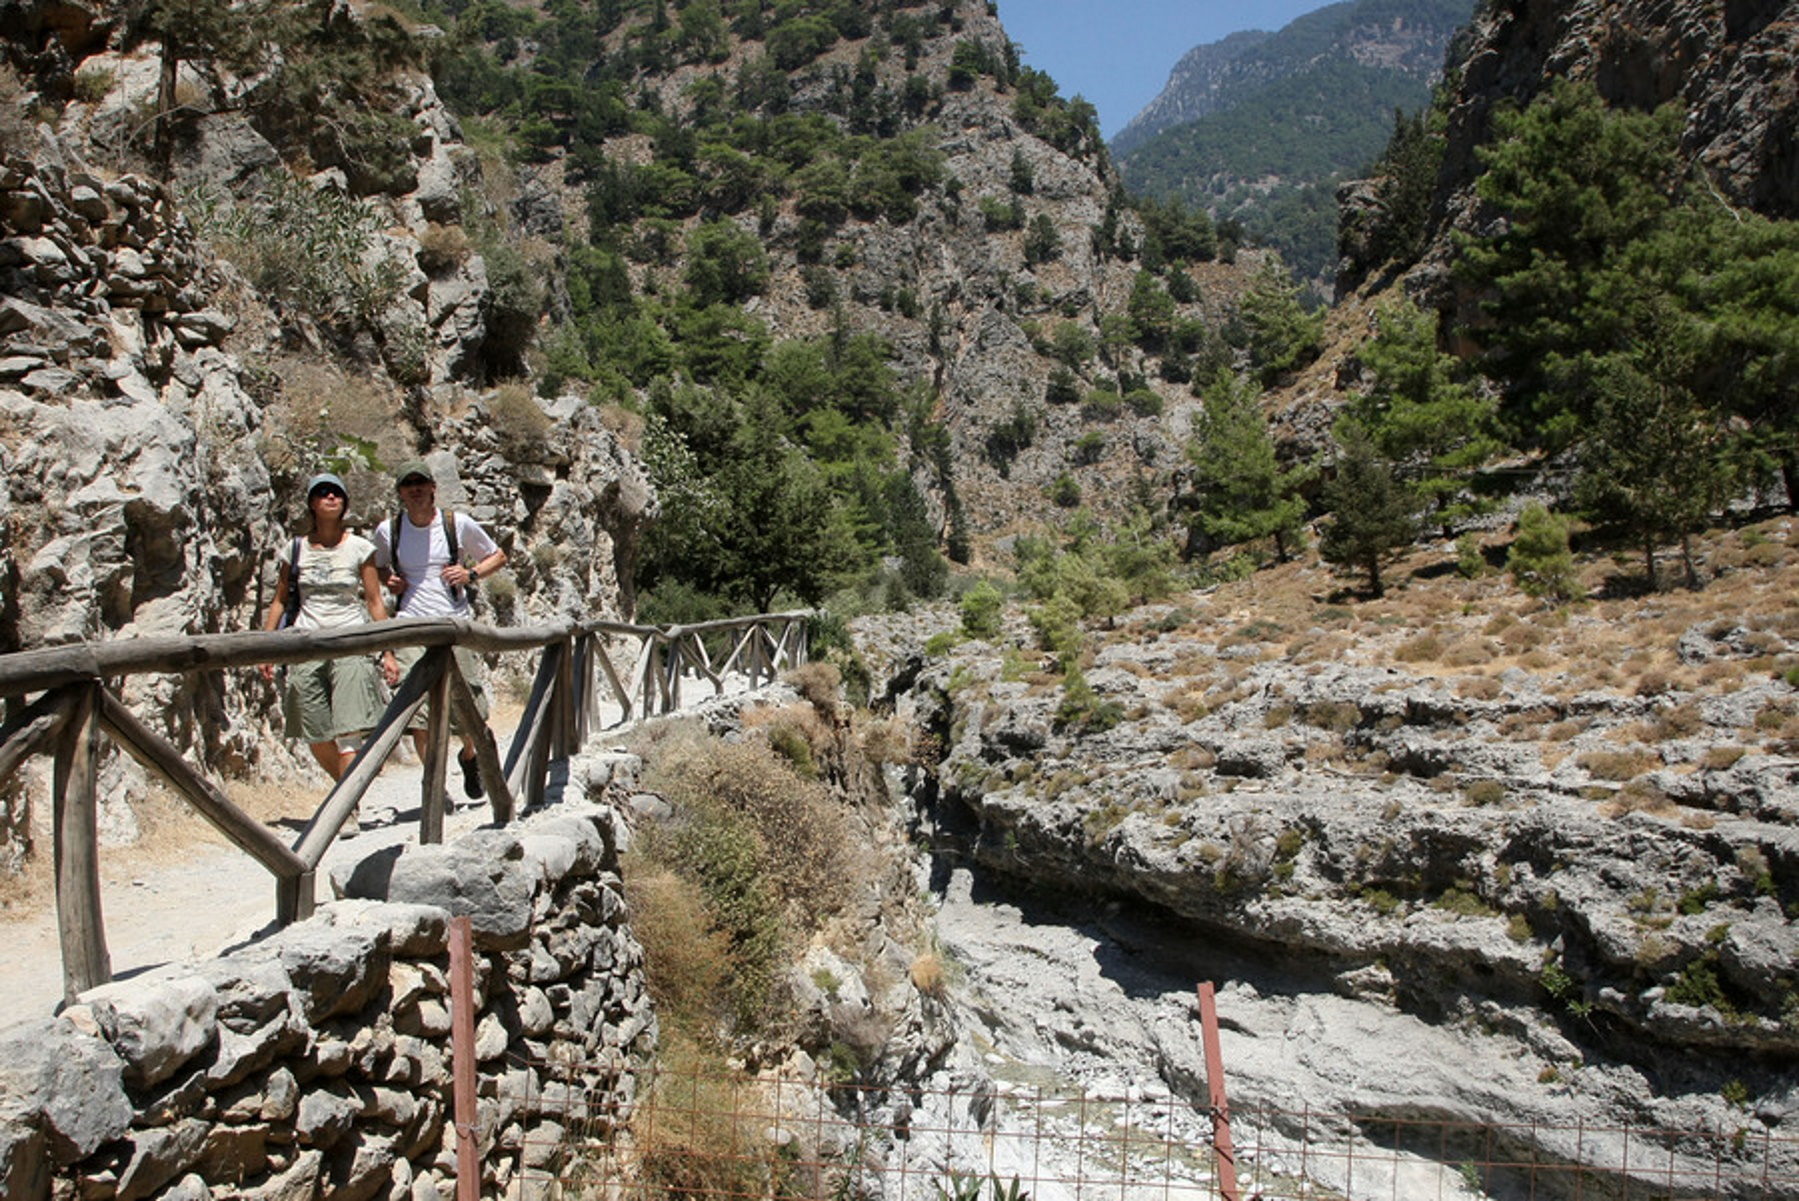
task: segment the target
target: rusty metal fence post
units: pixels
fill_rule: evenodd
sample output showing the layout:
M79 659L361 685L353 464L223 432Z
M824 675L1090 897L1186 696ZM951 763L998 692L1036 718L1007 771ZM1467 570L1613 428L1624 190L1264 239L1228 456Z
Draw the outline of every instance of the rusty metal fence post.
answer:
M449 929L449 949L451 977L453 1120L456 1133L457 1201L479 1201L481 1174L477 1128L476 1038L473 1003L472 920L467 914L451 918Z
M1221 1055L1214 987L1210 981L1198 984L1198 998L1201 1020L1203 1053L1209 1090L1221 1195L1224 1201L1240 1201L1236 1176L1235 1152L1232 1144L1228 1101Z

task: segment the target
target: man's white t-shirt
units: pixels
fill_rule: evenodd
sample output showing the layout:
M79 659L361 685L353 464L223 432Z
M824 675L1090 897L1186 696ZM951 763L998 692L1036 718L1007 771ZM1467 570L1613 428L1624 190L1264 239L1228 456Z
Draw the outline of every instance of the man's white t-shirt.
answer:
M384 572L394 563L408 585L397 604L396 617L469 617L471 610L466 587L459 598L453 597L441 574L450 561L449 547L445 535L442 511L435 511L427 527L415 526L407 515L400 515L397 555L389 540L395 523L390 520L381 522L374 530L376 568ZM464 565L472 565L492 555L499 547L478 524L464 513L454 513L459 554Z

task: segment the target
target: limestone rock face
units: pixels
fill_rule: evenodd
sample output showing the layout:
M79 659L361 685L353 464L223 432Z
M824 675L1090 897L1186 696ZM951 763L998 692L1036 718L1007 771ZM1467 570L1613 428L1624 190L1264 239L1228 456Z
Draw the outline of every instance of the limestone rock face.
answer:
M943 749L941 761L911 788L930 842L1033 895L1119 902L1180 946L1252 949L1257 971L1330 981L1342 997L1440 1025L1476 1023L1512 1055L1594 1066L1575 1086L1585 1105L1670 1123L1694 1104L1722 1113L1718 1089L1741 1072L1753 1095L1784 1096L1799 1036L1791 997L1799 766L1786 742L1723 755L1766 708L1791 692L1784 681L1748 673L1715 693L1570 690L1556 676L1514 667L1476 687L1396 663L1373 643L1319 662L1250 654L1189 631L1157 634L1155 606L1124 618L1142 632L1092 649L1086 679L1098 701L1114 705L1113 724L1088 727L1068 715L1061 691L1015 669L1024 628L925 659L911 651L934 632L920 616L862 619L857 643L888 682L886 698ZM1713 623L1667 634L1668 643L1727 662L1733 636ZM1620 749L1673 713L1680 721L1638 765L1622 765ZM1647 1073L1665 1081L1650 1095L1620 1101L1607 1082ZM1513 1099L1519 1116L1554 1114L1563 1089ZM1461 1100L1478 1109L1479 1080L1463 1072Z
M266 362L274 328L242 278L198 238L168 185L137 175L103 175L90 167L75 142L40 126L30 152L0 157L0 432L0 651L117 637L222 633L259 628L295 504L289 493L296 471L289 432L270 418ZM491 297L481 256L470 254L436 278L415 265L402 274L389 322L423 331L424 376L444 382L417 398L449 506L465 509L487 525L511 555L510 588L493 588L479 618L507 624L630 613L629 580L638 541L657 503L641 465L579 399L519 398L510 420L458 381L479 370ZM285 759L275 689L244 673L132 677L118 685L123 699L171 740L226 774ZM402 223L372 248L389 262L415 264L418 232L455 214L469 166L453 125L425 86L413 99L426 165L415 193L392 202ZM222 118L194 132L181 169L225 189L270 165L273 151L249 125ZM130 841L145 780L135 764L109 756L102 766L102 836ZM29 795L43 793L36 769L10 790L0 827L0 860L15 863L33 840ZM359 514L376 522L395 505L385 474L358 474Z

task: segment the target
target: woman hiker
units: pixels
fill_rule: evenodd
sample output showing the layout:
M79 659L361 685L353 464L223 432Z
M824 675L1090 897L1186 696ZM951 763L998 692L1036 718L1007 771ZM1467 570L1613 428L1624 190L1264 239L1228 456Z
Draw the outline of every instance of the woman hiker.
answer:
M349 504L346 485L337 474L316 474L306 486L310 525L308 533L292 540L280 566L276 587L263 627L270 632L287 625L304 630L327 630L387 619L388 615L375 565L374 543L348 530L345 521ZM315 758L335 782L347 772L358 750L343 742L358 739L376 725L385 707L379 680L384 676L390 686L399 681L399 667L392 651L383 652L379 669L368 655L358 654L293 664L287 670L284 710L287 736L307 739ZM260 669L265 679L273 680L273 665L264 664ZM356 829L356 814L351 815L345 832Z

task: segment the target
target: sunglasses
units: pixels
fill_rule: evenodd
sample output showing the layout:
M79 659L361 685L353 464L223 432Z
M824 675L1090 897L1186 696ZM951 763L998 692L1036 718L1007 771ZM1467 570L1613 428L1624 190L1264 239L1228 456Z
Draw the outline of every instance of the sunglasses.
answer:
M341 499L347 500L347 495L344 491L333 486L321 486L312 490L311 497L326 496L335 496Z

